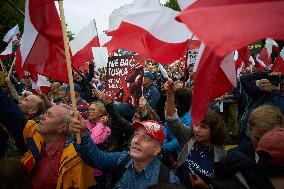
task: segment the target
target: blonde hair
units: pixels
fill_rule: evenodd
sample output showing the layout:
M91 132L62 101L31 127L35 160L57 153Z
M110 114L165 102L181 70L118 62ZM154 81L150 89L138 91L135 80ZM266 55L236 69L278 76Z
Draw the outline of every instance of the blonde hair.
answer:
M282 114L279 110L279 109L273 106L269 105L265 105L258 107L251 112L249 118L249 124L251 128L257 128L261 130L262 131L267 132L277 127L283 127L284 119Z
M100 102L93 102L89 105L96 105L99 110L100 114L100 116L108 115L108 113L106 109L104 104Z

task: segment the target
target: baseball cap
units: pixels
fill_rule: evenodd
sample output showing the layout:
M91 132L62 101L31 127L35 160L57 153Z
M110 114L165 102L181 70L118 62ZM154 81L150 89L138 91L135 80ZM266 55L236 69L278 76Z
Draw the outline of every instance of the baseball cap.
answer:
M148 71L144 73L144 77L146 77L153 81L155 80L155 75L151 72Z
M81 91L81 87L76 83L74 83L74 91L80 93ZM70 90L70 87L68 83L68 90Z
M69 85L67 84L62 84L60 87L61 90L65 90L65 91L69 90Z
M163 143L165 136L164 134L162 125L157 122L153 120L146 120L148 121L138 122L140 121L136 122L133 122L131 126L132 126L133 129L137 129L140 126L144 127L153 137L153 138L157 139L160 143L160 144L164 144Z
M278 128L271 131L270 131L263 136L262 137L259 142L257 148L256 152L259 154L260 158L260 159L264 158L269 165L276 166L284 166L284 128Z

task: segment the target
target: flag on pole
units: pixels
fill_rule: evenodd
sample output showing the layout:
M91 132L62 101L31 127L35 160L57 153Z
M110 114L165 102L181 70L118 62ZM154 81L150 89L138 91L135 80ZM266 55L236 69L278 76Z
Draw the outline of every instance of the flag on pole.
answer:
M284 73L284 48L283 48L280 53L278 57L276 59L273 65L272 70L274 72L279 72Z
M140 6L134 4L129 9L118 29L107 33L113 38L105 45L109 51L114 51L120 49L124 49L132 51L144 56L145 57L156 61L160 63L169 64L183 57L186 48L192 33L188 31L184 24L178 22L174 19L178 14L178 12L158 4L154 1L148 0L149 3L145 3Z
M202 120L206 113L208 109L209 102L219 97L227 92L232 88L237 86L235 65L233 56L234 56L233 52L224 57L220 57L215 54L210 48L206 47L202 43L199 56L198 61L194 69L196 69L195 83L193 87L192 105L191 114L194 126L197 126Z
M15 70L19 79L24 79L24 76L25 72L22 66L22 58L20 48L20 46L18 46L16 53L15 60L16 58L15 63Z
M272 39L268 38L269 39L266 39L265 45L261 51L258 58L267 66L264 67L267 67L272 64L271 55L273 51L273 49L277 49L278 48L278 44Z
M199 0L180 13L177 19L181 21L204 43L220 56L224 56L236 49L238 49L264 38L270 37L274 39L284 40L284 29L283 25L284 21L284 0L213 0Z
M72 54L72 64L77 69L82 65L86 64L86 62L92 60L93 56L92 51L92 47L98 47L100 46L96 25L94 18L87 26L80 31L72 41L70 41L70 47Z
M13 47L13 41L11 40L8 45L3 52L1 52L0 56L0 60L3 60L11 57L14 56Z
M35 92L39 92L44 94L48 94L49 90L50 90L51 84L46 77L39 74L30 74L31 76L32 84L32 88Z
M14 41L19 40L20 38L20 33L18 25L15 26L7 32L8 33L4 36L3 41L7 43L8 43L8 44L4 51L0 53L0 59L3 60L10 57L14 56L13 47Z
M66 61L65 58L64 48L62 32L59 17L53 0L26 0L25 13L24 31L22 39L21 49L22 61L22 67L26 70L32 73L37 73L58 81L64 82L68 81Z
M4 42L8 43L12 40L20 39L19 38L20 36L20 32L18 24L16 25L11 29L10 29L4 37L3 40Z

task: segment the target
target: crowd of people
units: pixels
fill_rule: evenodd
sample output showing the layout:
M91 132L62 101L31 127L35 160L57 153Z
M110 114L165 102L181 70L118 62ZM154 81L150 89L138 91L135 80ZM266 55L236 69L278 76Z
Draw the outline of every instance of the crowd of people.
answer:
M0 87L0 188L36 188L65 188L94 188L98 189L119 188L141 189L152 188L241 189L284 189L284 96L280 73L267 71L259 72L255 69L243 69L238 81L238 86L227 93L211 102L206 114L200 124L194 126L191 119L191 100L195 75L191 64L187 68L182 64L163 65L149 61L144 69L143 92L138 104L134 105L115 101L107 97L105 93L107 82L106 67L94 72L94 63L88 63L89 69L81 73L74 72L74 88L78 112L72 111L69 85L52 80L50 91L44 95L41 90L34 91L31 86L31 78L27 72L23 80L18 80L16 74L5 78L5 86ZM76 135L80 135L81 142L76 141Z

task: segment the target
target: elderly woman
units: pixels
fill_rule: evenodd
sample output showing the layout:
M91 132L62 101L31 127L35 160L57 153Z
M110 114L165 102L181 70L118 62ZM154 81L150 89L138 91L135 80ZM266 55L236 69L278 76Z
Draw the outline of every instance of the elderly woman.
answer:
M103 103L99 102L95 102L90 104L89 109L89 116L87 122L87 126L90 133L90 135L94 143L102 150L107 150L105 144L110 136L111 132L111 129L107 126L108 114ZM97 183L97 184L96 188L100 189L101 188L105 188L106 181L105 179L105 175L100 170L96 169L94 169L94 175L96 179Z

